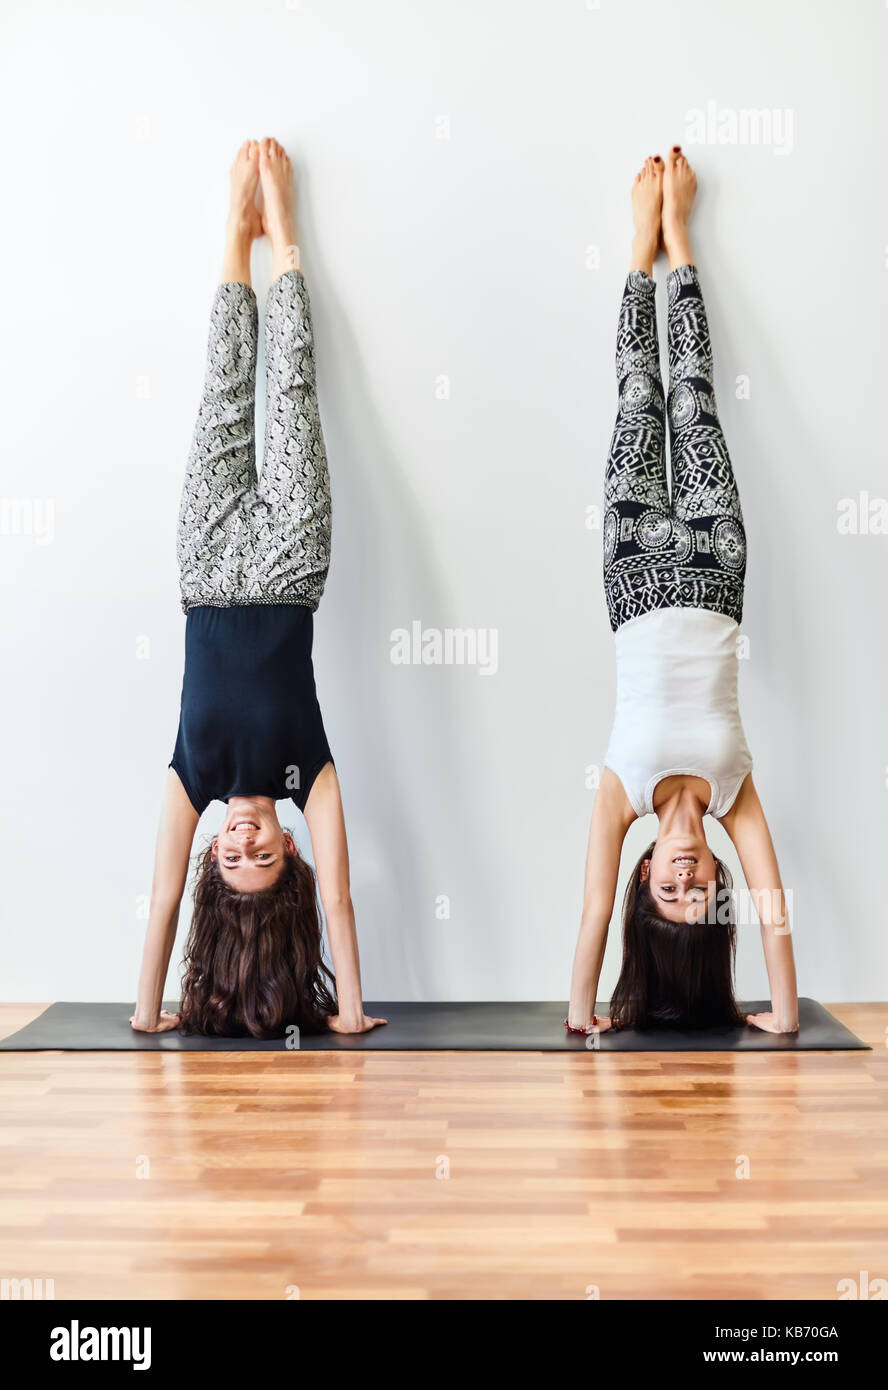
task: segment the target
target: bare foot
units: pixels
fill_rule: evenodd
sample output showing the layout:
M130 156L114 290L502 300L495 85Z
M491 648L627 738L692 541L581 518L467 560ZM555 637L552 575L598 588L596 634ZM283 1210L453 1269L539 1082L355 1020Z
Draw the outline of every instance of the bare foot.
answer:
M264 205L262 216L263 229L270 239L272 248L272 273L276 277L286 271L299 268L299 255L296 240L293 207L293 185L292 164L283 147L275 139L267 138L260 143L259 166Z
M635 234L633 240L631 269L639 269L652 276L654 263L660 242L663 192L663 162L659 155L647 159L634 180L632 191L632 203Z
M233 163L230 176L231 196L226 229L226 244L223 265L222 280L250 284L250 251L253 241L262 234L262 218L255 201L259 178L259 142L247 140L240 148Z
M668 257L671 270L679 266L693 264L693 260L688 231L688 225L697 189L697 177L678 145L673 147L667 159L663 182L663 202L662 225L664 247Z

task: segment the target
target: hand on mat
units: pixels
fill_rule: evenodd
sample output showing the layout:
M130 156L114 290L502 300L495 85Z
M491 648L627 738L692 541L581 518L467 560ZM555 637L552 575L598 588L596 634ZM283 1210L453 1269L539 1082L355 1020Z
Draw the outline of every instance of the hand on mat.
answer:
M136 1015L131 1016L129 1020L134 1031L143 1031L151 1033L159 1033L173 1030L179 1026L180 1020L179 1015L162 1009L159 1016L154 1022L137 1020Z
M605 1015L595 1015L595 1022L587 1024L584 1028L570 1026L569 1032L584 1032L589 1035L606 1031L610 1029L614 1026L610 1018Z
M382 1018L367 1017L362 1012L358 1017L352 1018L341 1014L328 1017L328 1028L332 1031L344 1034L359 1034L371 1031L374 1027L386 1025L387 1020Z
M798 1023L791 1027L783 1026L777 1021L773 1013L767 1012L754 1015L747 1015L746 1020L748 1024L761 1030L776 1034L791 1034L798 1032Z

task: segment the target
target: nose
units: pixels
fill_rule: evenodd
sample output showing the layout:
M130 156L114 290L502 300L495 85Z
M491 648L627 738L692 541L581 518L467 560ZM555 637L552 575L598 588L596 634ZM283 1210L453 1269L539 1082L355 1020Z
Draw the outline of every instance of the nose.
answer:
M694 880L694 866L680 867L676 872L676 877L679 882L689 884Z

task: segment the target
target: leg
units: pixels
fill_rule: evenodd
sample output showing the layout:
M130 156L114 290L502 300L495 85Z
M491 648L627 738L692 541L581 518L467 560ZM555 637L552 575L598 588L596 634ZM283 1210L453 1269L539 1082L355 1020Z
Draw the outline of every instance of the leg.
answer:
M183 606L223 601L237 585L241 499L256 485L254 421L257 320L256 300L249 282L250 247L255 236L261 234L261 221L253 200L258 179L258 146L246 141L232 166L232 195L222 279L212 305L205 383L187 466L179 515L178 550Z
M670 432L673 512L678 522L685 524L691 543L683 583L690 586L693 605L722 612L741 621L746 548L739 496L726 443L718 417L714 391L710 333L696 269L687 258L691 253L686 227L696 187L696 178L679 150L672 149L664 183L664 237L672 266L667 283L668 301L669 390L667 403Z
M665 462L665 432L663 391L660 373L654 283L650 276L658 244L661 174L649 159L632 190L637 229L630 272L626 283L619 317L616 360L619 406L605 473L604 584L612 629L644 610L643 593L649 586L653 555L640 541L639 532L656 537L669 528L669 502Z
M273 538L268 547L265 587L267 595L316 608L322 593L330 561L331 505L329 476L317 400L313 340L308 292L302 274L292 266L296 258L295 233L292 216L292 166L281 146L273 141L265 141L261 153L262 184L265 201L265 224L272 241L273 266L278 271L267 300L265 332L267 387L265 446L258 496L268 509Z

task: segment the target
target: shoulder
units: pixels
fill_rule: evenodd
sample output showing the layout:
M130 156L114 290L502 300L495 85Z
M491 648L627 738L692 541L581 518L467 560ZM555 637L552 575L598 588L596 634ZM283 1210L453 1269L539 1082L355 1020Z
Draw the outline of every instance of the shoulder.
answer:
M736 826L764 820L764 814L753 779L751 771L745 776L731 805L724 815L718 817L719 822L730 835Z
M167 812L185 819L194 818L195 824L208 803L200 805L200 799L193 791L189 791L180 770L172 762L168 768L165 802Z
M638 816L628 796L622 781L614 770L606 766L603 771L601 781L597 791L593 811L593 819L606 820L609 824L622 827L625 832Z

